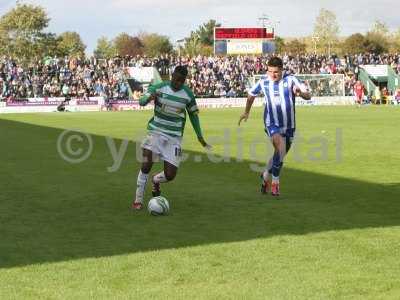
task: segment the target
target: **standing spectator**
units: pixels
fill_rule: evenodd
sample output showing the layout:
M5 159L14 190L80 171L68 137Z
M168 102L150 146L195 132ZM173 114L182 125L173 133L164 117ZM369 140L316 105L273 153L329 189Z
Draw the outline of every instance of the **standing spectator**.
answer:
M395 94L394 97L394 103L398 105L399 103L400 105L400 89L398 89Z
M360 80L358 80L354 86L354 88L353 86L354 92L356 104L358 104L358 107L362 107L361 106L363 100L364 94L364 87Z
M375 89L374 94L374 103L376 104L380 103L378 104L381 104L381 92L379 87L378 85Z

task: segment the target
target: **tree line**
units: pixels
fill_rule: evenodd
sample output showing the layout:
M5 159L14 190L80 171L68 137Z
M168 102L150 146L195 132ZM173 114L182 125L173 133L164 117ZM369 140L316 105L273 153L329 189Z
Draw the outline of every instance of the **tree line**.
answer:
M85 55L86 46L77 32L68 31L57 35L46 31L50 21L46 11L43 7L31 4L18 4L0 17L0 55L5 55L17 58L23 61L29 61L33 58L39 59L46 56L64 56L81 57ZM377 21L372 25L371 29L364 34L356 33L346 38L340 37L340 28L334 13L322 8L315 21L313 34L307 37L299 38L288 38L276 37L275 41L277 52L297 54L315 52L321 54L334 53L339 55L371 52L379 54L389 52L400 52L400 29L391 33L385 23ZM213 36L214 28L222 25L215 20L211 20L199 26L197 30L193 31L174 48L169 37L155 33L149 33L143 32L133 36L128 33L121 33L112 39L105 37L99 37L93 55L98 58L108 58L118 56L128 56L144 55L151 57L172 53L192 56L197 55L211 55L213 51Z

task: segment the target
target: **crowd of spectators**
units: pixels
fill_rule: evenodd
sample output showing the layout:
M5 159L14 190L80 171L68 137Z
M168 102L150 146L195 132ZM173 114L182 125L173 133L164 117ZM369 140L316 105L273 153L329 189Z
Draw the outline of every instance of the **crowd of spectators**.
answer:
M93 58L88 59L64 58L54 58L48 57L40 61L36 61L31 63L24 67L15 60L3 58L0 62L0 98L22 99L27 98L58 97L77 97L82 99L86 99L91 96L102 96L108 98L127 98L128 94L128 87L124 77L124 69L119 60L98 61Z
M0 58L0 99L17 99L41 97L77 97L85 99L91 96L100 96L110 99L126 99L128 95L128 87L124 75L128 66L138 67L155 66L162 75L168 76L176 65L187 65L189 70L188 84L193 90L197 97L241 97L246 95L246 91L254 75L265 74L270 55L256 56L213 56L209 57L201 56L192 57L167 55L154 58L149 58L144 56L130 57L118 57L106 60L92 57L83 59L71 58L57 58L47 57L39 61L33 61L25 67L17 61L6 57ZM379 55L371 54L349 55L342 57L310 54L300 55L293 55L282 54L286 73L299 75L304 74L314 75L302 79L308 83L314 96L353 95L353 86L357 79L359 65L368 64L381 64L390 65L396 72L400 74L400 54L389 54ZM327 74L343 74L343 76L329 77L323 76Z

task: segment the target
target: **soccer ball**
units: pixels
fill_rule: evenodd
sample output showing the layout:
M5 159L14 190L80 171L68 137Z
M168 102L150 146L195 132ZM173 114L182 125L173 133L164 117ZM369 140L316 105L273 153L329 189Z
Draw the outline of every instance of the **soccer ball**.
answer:
M161 196L157 196L150 199L150 200L148 203L148 210L150 214L156 216L163 215L167 215L169 212L169 204L166 198Z

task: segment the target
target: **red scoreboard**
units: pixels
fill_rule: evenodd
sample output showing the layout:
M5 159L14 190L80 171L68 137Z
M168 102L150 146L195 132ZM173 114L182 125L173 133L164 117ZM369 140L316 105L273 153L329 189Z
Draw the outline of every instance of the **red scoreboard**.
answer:
M237 28L219 27L214 27L214 54L229 55L253 54L255 55L274 52L276 48L274 41L274 28L256 27Z
M215 39L217 40L240 39L273 39L274 37L274 30L269 31L267 30L269 29L260 27L254 28L230 28L216 27L215 30Z

